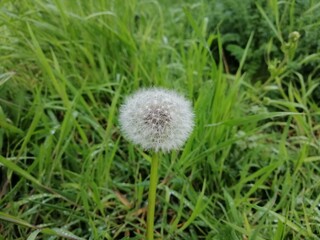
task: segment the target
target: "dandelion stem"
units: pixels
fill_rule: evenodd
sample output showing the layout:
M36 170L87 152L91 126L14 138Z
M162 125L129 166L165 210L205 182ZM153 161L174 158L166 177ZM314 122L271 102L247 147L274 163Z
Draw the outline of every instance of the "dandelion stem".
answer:
M158 172L159 158L159 154L155 151L152 156L151 168L150 181L149 191L148 198L147 220L147 240L153 240L154 238L154 217L155 209L156 195L156 191L158 180Z

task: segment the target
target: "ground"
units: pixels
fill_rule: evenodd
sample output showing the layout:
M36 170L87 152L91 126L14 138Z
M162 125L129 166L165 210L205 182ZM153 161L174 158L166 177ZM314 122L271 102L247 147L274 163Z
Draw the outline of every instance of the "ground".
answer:
M276 240L320 239L320 157L319 56L319 3L315 1L235 1L115 1L91 0L83 1L41 0L29 1L5 0L0 2L0 152L0 240L61 239L144 239L145 234L150 165L150 153L126 140L119 129L119 108L129 94L141 88L155 86L175 90L192 102L195 115L195 127L189 139L181 149L161 155L155 214L155 239L239 239Z

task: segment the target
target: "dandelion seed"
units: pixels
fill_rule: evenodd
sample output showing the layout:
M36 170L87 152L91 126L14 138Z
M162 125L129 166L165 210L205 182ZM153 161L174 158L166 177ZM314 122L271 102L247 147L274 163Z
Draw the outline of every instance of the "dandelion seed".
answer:
M167 152L173 149L178 149L185 143L193 128L194 124L193 120L194 116L190 102L183 97L172 91L159 88L153 88L149 89L143 89L130 96L126 99L125 104L120 107L120 121L121 129L127 139L147 150L151 149L156 151L162 151Z

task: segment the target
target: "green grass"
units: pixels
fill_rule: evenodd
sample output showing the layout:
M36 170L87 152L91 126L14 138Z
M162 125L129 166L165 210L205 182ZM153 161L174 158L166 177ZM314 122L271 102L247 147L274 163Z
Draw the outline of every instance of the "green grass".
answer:
M254 6L255 12L263 21L267 38L258 31L251 31L243 45L233 48L239 61L234 65L225 53L226 34L219 30L220 22L211 21L220 1L127 1L123 1L3 0L0 6L0 240L65 239L144 239L146 227L146 213L150 166L150 155L124 139L119 130L118 121L118 110L125 97L141 87L158 86L177 90L193 102L196 118L196 127L182 150L163 155L160 162L155 215L155 239L219 239L281 240L320 239L320 122L319 90L320 78L318 61L320 53L317 49L301 44L309 35L303 33L320 24L319 18L314 18L311 24L303 24L320 6L315 0L302 10L292 1L270 1L265 7L260 1ZM268 74L246 74L255 53L256 43L264 41L262 68L268 69ZM287 38L288 24L290 32L299 31L302 35L298 41ZM296 15L300 11L304 11L301 18Z

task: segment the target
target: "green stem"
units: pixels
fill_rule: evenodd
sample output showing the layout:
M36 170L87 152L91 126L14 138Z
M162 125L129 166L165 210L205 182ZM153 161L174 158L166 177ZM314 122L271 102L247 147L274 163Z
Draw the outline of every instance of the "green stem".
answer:
M158 153L154 152L152 158L151 167L150 182L148 198L147 220L147 240L153 240L154 238L154 217L155 209L156 195L156 191L158 179L158 166L159 158Z

